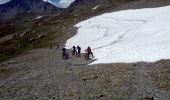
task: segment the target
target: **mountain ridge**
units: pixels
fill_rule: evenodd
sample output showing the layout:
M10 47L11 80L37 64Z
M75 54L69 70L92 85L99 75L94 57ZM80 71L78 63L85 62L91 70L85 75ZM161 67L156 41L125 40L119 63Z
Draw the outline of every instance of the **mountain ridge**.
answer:
M0 14L1 12L0 18L3 19L9 19L17 15L17 14L30 12L34 13L43 14L50 14L56 12L60 12L64 10L65 9L59 8L53 5L48 2L44 2L43 0L12 0L4 4L1 4L0 7Z

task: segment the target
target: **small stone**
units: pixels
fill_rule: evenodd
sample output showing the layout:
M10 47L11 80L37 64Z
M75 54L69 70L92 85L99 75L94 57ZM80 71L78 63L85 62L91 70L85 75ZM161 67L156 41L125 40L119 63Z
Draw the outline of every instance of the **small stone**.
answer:
M103 97L102 93L100 96L101 97Z

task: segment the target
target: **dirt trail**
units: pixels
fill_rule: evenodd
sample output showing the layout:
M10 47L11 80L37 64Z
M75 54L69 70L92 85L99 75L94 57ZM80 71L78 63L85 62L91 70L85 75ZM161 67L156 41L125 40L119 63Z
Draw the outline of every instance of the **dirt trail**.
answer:
M0 95L1 99L7 100L16 99L22 99L29 98L29 96L33 97L33 98L37 96L37 94L39 94L38 96L40 100L44 99L49 96L44 94L48 94L51 95L53 94L57 94L63 97L61 93L61 92L65 90L64 87L67 88L67 83L72 83L69 81L71 81L74 75L69 74L73 74L72 69L81 66L86 65L91 61L88 61L84 60L83 54L79 57L72 57L71 55L71 58L67 60L62 60L61 54L61 48L57 49L56 48L56 47L51 48L53 49L47 48L39 49L31 51L29 54L15 58L0 64L0 67L5 67L22 69L20 74L18 74L14 75L9 78L0 80ZM57 90L61 90L58 93ZM49 86L45 85L49 84Z

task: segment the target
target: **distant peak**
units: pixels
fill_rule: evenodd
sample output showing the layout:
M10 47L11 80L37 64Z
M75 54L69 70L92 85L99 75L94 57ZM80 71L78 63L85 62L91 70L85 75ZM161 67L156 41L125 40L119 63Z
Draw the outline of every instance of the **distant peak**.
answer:
M48 2L56 6L56 7L63 8L67 8L76 0L44 0L42 1Z
M0 0L0 4L4 4L12 0Z

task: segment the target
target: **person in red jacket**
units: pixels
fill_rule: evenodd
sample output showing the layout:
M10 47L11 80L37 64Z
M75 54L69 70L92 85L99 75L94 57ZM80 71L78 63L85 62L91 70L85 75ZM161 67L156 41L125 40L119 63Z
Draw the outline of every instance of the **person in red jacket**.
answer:
M89 45L87 49L86 48L87 55L87 59L90 59L90 55L92 55L92 59L94 56L93 55L93 51L92 53L91 49Z

